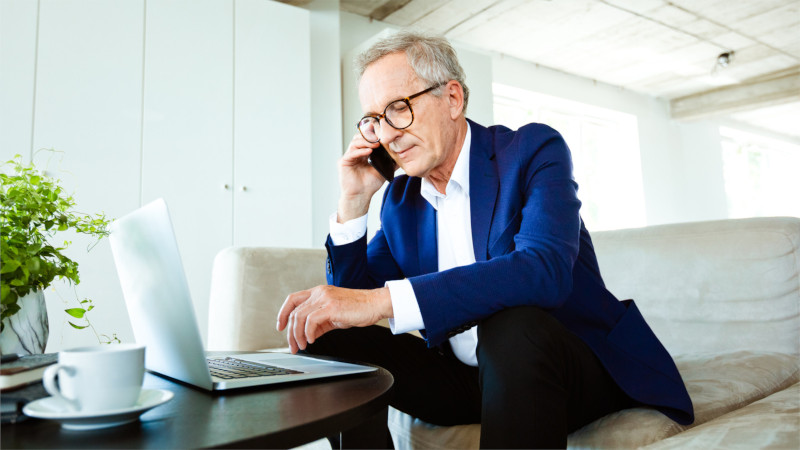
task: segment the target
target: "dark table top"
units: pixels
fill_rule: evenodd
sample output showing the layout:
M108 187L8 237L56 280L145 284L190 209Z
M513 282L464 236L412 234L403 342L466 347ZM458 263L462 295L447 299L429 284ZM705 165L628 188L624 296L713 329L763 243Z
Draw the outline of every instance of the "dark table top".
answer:
M3 449L17 448L155 448L245 447L284 448L296 446L347 430L384 410L388 404L393 382L392 374L381 368L376 372L334 378L211 393L147 373L144 383L144 389L164 389L175 393L172 400L141 415L139 421L124 425L100 430L76 431L62 429L59 423L46 420L30 419L14 424L2 425L0 445Z

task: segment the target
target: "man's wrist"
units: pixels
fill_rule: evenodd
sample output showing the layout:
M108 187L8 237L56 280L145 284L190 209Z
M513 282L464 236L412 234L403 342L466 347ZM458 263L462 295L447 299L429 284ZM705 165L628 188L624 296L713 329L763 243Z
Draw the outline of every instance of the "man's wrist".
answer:
M398 334L416 330L420 330L425 328L424 322L413 287L408 279L388 281L384 285L390 292L390 300L392 304L392 312L393 316L389 321L390 328L394 334Z
M392 319L394 315L390 292L387 287L383 287L374 290L379 308L381 319Z
M367 198L359 197L342 197L339 201L337 212L337 221L340 223L344 223L350 220L364 216L368 213L371 197Z
M363 237L366 233L367 229L367 215L342 223L338 222L338 214L335 212L330 215L329 219L330 239L334 246L339 246L352 243Z

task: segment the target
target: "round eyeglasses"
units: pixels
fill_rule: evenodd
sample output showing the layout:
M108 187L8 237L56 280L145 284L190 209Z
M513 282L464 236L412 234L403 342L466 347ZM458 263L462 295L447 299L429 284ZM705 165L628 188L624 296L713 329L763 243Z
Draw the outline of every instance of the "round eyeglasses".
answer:
M380 131L380 120L383 119L392 127L399 130L407 128L413 123L414 116L410 101L415 98L427 93L446 84L442 82L410 96L396 100L388 104L384 110L383 114L372 114L366 115L358 122L357 127L362 136L367 141L371 143L376 143L380 141L379 135Z

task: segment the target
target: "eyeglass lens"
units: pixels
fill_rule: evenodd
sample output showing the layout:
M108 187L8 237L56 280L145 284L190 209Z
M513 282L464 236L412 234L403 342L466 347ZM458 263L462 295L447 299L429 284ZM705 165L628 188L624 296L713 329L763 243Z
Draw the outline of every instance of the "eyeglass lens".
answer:
M404 98L393 102L387 106L384 112L385 118L389 125L397 129L403 129L409 127L413 120L413 114L410 106ZM363 137L369 142L379 142L378 134L380 133L380 120L376 117L369 116L363 118L359 123L358 127Z

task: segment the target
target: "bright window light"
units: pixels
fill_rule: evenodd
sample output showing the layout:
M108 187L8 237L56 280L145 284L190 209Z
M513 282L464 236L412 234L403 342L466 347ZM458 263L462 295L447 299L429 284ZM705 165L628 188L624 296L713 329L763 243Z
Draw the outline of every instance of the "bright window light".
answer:
M495 83L493 85L495 122L513 129L532 122L547 124L561 133L572 152L575 178L579 185L578 195L582 203L581 214L589 231L637 227L646 225L637 122L633 115Z
M723 170L729 217L736 218L774 216L789 216L800 217L800 203L797 199L797 195L800 191L800 178L798 174L800 167L800 145L758 135L727 127L721 127Z

